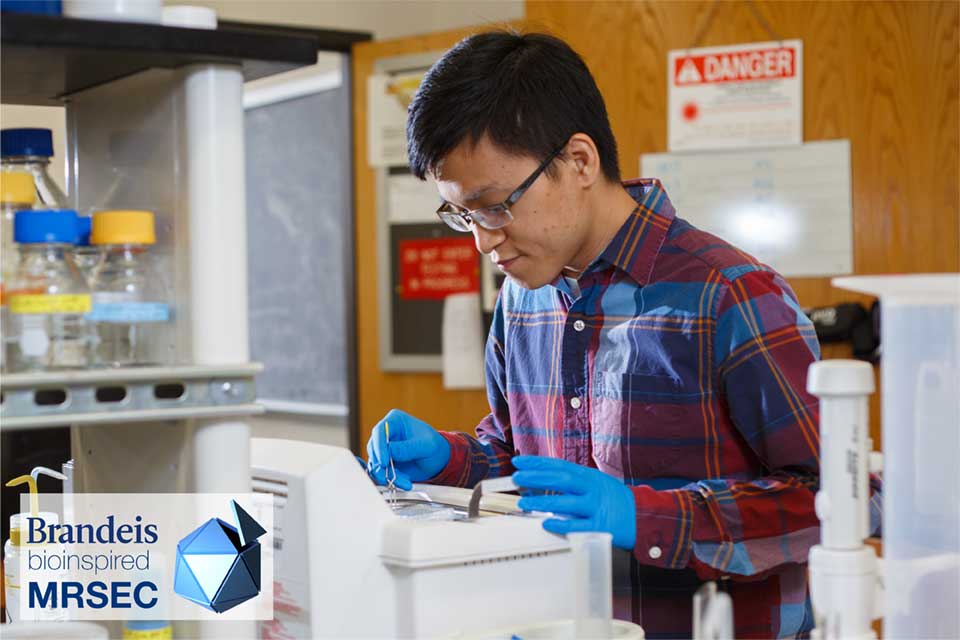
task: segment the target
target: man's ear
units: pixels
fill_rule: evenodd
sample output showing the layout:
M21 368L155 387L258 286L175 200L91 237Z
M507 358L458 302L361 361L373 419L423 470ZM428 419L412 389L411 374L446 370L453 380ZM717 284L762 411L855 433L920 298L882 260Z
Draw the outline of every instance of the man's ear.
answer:
M575 133L569 138L564 154L566 160L570 162L575 171L577 180L583 188L589 188L599 181L602 174L602 170L598 151L594 142L586 133Z

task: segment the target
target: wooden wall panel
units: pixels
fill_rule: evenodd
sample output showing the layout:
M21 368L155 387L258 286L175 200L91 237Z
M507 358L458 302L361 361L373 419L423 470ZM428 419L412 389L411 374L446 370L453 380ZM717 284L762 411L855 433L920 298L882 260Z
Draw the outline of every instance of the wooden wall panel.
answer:
M377 263L382 257L377 255L376 204L376 172L367 164L367 79L373 71L375 60L385 57L447 49L474 30L458 30L388 41L360 43L353 48L354 146L356 233L356 277L359 417L361 449L364 449L372 428L379 419L392 408L401 408L439 428L472 432L480 420L488 411L485 391L445 391L439 374L417 373L387 373L380 368L378 322Z
M960 42L960 2L757 2L758 10L779 37L804 40L804 137L807 141L846 138L851 140L855 265L858 274L960 271L960 187L958 183ZM547 30L565 39L584 56L604 94L619 147L624 177L636 175L640 153L666 151L666 51L688 46L711 7L712 2L552 2L528 1L526 30ZM360 418L364 443L372 424L388 409L401 406L438 426L470 430L486 410L483 393L444 392L437 375L388 375L379 370L377 349L374 202L373 172L366 165L366 78L376 57L448 47L467 31L357 46L354 59L356 132L358 304L360 355ZM772 39L743 2L720 2L700 47ZM833 289L826 278L795 278L790 281L805 306L868 298ZM879 396L871 404L873 438L879 443ZM827 346L824 357L847 357L848 348Z
M808 141L847 138L851 140L855 273L864 274L960 271L960 206L958 152L960 146L958 80L960 3L954 2L756 2L757 9L778 37L804 40L804 139ZM658 1L654 2L527 2L527 21L530 29L546 30L567 40L587 61L604 96L619 145L621 165L625 178L636 174L640 153L666 151L666 62L668 50L688 48L714 3ZM710 46L772 39L744 2L720 2L699 46ZM851 300L870 302L869 298L834 289L827 278L795 278L789 279L803 305L816 306ZM879 394L873 395L871 435L879 446ZM849 357L848 346L825 346L824 357Z

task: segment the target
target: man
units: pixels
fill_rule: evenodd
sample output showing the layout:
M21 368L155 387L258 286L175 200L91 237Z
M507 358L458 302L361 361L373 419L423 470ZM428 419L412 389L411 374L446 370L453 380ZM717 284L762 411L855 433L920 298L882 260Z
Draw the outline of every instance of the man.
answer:
M427 74L408 112L409 164L417 177L434 176L443 202L437 214L451 227L474 235L476 246L509 276L500 292L486 348L486 378L491 413L480 422L475 438L461 432L442 432L396 409L376 426L368 446L371 474L385 483L392 458L401 489L419 481L468 487L485 478L512 474L519 487L550 492L522 497L520 508L557 514L542 525L550 532L609 531L622 556L616 556L615 615L641 623L649 637L690 637L692 594L704 580L714 580L733 597L737 638L795 636L812 628L804 564L820 533L813 505L818 479L818 403L805 390L807 368L820 355L815 333L783 277L739 250L678 218L662 185L656 180L620 182L616 145L602 98L585 63L568 45L548 35L494 32L469 37L445 54Z

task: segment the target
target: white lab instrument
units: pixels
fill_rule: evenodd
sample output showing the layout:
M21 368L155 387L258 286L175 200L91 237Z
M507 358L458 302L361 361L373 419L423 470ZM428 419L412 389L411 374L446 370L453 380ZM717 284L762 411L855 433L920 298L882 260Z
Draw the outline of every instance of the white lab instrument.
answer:
M881 305L882 384L884 512L883 517L884 636L891 638L960 638L960 446L960 273L837 278L833 282L836 287L879 296ZM852 592L840 592L836 596L853 609L861 606Z
M575 577L572 547L565 538L543 531L541 517L516 511L517 496L497 494L483 496L479 518L466 517L472 491L458 488L415 484L410 492L399 491L392 509L350 452L337 447L282 440L251 439L254 490L275 494L275 619L261 628L263 637L418 637L486 637L496 629L514 630L564 618L567 638L574 625L569 618L575 607ZM617 620L610 637L643 637L640 627ZM419 510L418 517L403 517Z
M816 513L821 522L821 544L813 547L809 555L809 568L816 637L867 640L876 638L871 626L874 616L878 572L875 551L863 542L869 534L868 429L868 395L874 391L873 368L867 362L844 360L814 362L808 370L807 390L820 398L820 442L821 458L820 487L815 500Z

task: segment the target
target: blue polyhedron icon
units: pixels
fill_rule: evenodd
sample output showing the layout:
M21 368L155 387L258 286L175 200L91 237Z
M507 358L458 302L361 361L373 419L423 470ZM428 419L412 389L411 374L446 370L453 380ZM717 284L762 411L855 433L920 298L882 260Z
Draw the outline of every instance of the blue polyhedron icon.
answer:
M260 565L261 547L257 539L267 532L232 499L230 504L234 514L235 527L217 518L212 518L183 538L177 545L174 591L184 598L218 613L222 613L257 595L260 590Z

